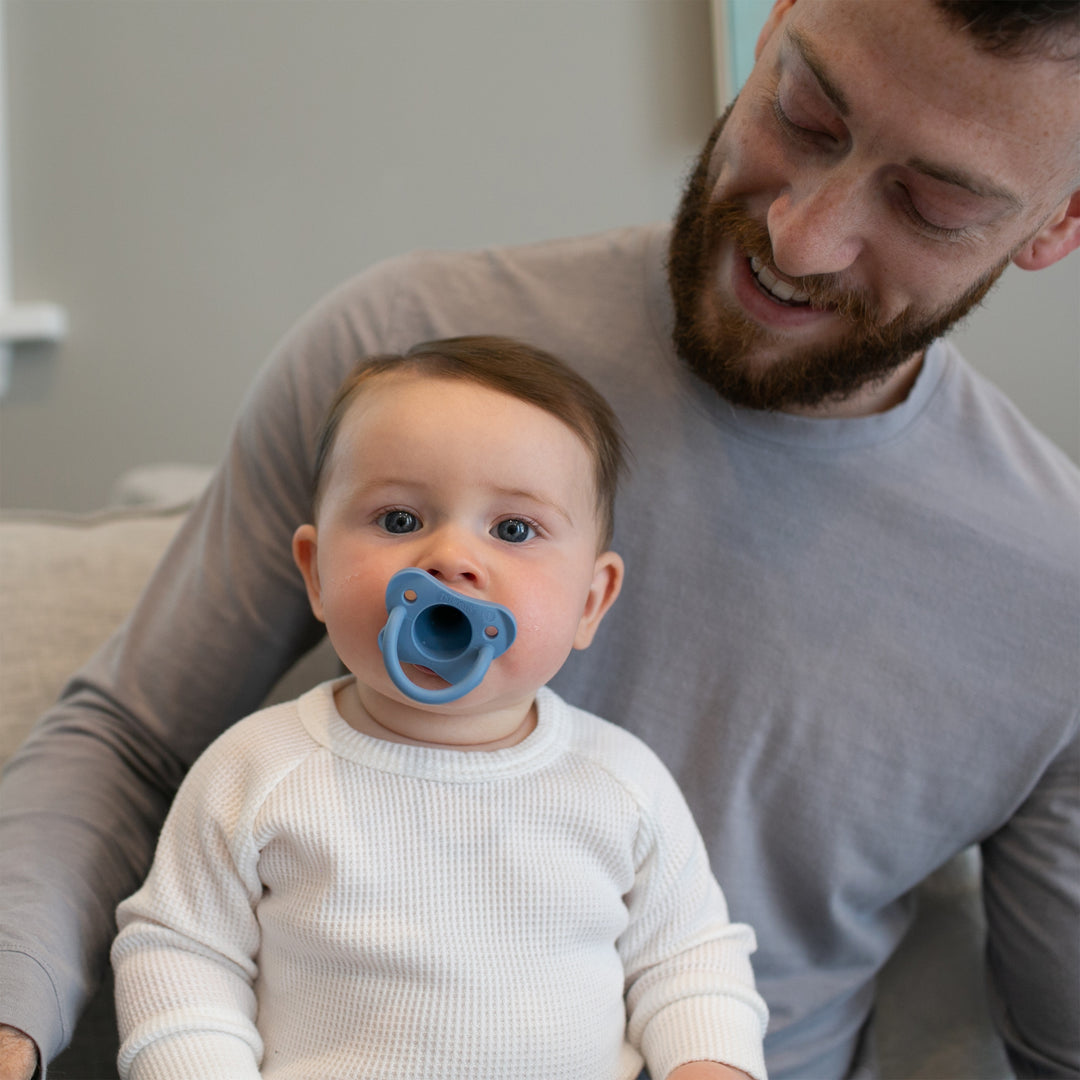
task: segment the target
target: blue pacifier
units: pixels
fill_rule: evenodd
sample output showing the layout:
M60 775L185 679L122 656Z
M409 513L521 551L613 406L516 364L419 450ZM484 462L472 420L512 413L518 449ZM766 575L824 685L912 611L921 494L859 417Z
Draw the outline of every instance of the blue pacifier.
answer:
M440 704L454 701L473 690L484 678L492 661L508 649L517 634L513 614L502 605L469 598L445 586L429 573L417 568L408 568L395 573L387 585L386 602L389 618L377 637L386 668L394 685L406 695L424 704ZM415 684L403 671L403 662L425 666L452 685L430 691Z

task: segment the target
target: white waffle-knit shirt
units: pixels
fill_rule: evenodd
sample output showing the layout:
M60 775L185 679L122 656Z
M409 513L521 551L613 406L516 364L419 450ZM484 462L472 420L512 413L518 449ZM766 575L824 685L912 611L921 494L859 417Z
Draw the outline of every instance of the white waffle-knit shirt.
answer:
M120 934L113 947L121 1037L120 1072L124 1078L377 1078L381 1080L633 1080L645 1059L655 1080L687 1060L720 1060L762 1078L766 1006L755 990L749 957L756 944L750 927L729 922L725 901L682 795L659 759L633 735L540 690L537 728L517 746L490 752L412 746L374 739L351 729L336 711L332 681L289 703L262 711L235 725L211 746L190 771L170 812L147 883L118 909Z

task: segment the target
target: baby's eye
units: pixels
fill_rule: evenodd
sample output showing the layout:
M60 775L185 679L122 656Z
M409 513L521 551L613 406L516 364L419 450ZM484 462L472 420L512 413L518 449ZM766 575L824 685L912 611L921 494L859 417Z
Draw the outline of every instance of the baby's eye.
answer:
M409 511L403 510L392 510L383 514L377 519L377 523L387 532L393 534L405 534L415 531L421 526L417 517Z
M492 534L504 541L510 543L523 543L537 534L530 523L522 519L510 518L499 522L492 530Z

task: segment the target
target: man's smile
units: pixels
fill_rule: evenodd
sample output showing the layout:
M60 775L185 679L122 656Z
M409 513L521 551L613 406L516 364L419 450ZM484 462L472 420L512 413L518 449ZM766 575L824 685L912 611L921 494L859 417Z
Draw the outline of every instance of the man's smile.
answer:
M793 306L807 306L810 302L810 294L797 289L792 285L778 277L758 257L751 257L750 265L759 285L773 297L786 304Z

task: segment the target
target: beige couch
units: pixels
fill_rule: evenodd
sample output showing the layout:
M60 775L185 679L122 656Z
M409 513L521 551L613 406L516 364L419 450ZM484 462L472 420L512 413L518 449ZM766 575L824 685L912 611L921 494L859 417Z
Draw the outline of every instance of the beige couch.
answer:
M0 515L0 764L7 758L70 675L126 616L151 570L175 532L189 503L185 496L163 505L119 508L85 516L7 512ZM922 912L903 948L882 976L875 1038L884 1075L908 1080L991 1079L1011 1077L1000 1048L989 1032L979 961L983 932L975 856L971 852L942 871L921 890ZM82 1021L73 1047L50 1067L50 1078L82 1080L116 1076L112 1064L115 1042L108 986ZM285 698L333 671L333 658L325 646L286 677L272 697ZM121 497L142 501L153 496L154 476L147 487L142 480L121 490Z
M67 676L89 657L131 609L143 584L180 523L185 507L179 505L159 510L118 510L83 517L11 512L0 515L0 763L7 760L37 718L56 697ZM91 1006L71 1048L49 1070L50 1077L90 1080L114 1076L115 1024L108 984Z

